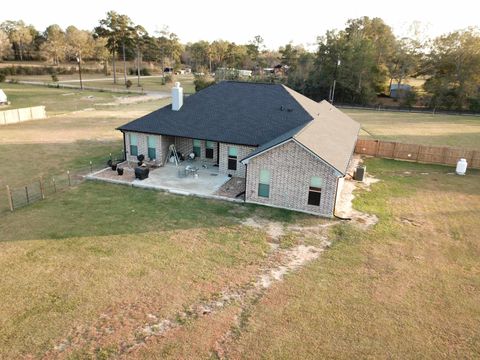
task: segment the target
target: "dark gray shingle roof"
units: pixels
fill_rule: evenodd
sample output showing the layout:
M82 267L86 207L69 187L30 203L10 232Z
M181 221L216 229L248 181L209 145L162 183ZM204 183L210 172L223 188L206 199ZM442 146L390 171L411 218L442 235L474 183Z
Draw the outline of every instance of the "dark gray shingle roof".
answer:
M171 111L171 104L164 107L118 128L122 131L129 131L185 137L239 144L257 146L270 141L314 119L286 89L282 84L264 84L224 81L185 98L183 106L179 111Z

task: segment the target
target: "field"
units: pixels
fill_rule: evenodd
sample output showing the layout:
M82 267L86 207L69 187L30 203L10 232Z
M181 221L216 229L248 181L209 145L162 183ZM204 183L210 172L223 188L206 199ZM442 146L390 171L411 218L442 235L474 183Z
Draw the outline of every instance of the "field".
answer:
M195 88L193 83L194 79L194 75L174 75L171 82L162 86L162 75L142 76L140 82L140 86L138 86L137 77L130 75L126 77L133 83L129 90L136 92L140 91L151 92L169 92L175 81L179 81L184 89L184 93L190 94L195 92ZM117 74L117 84L113 84L112 76L106 77L102 74L84 74L82 78L84 86L107 90L118 90L123 91L127 90L124 84L124 79L123 74ZM16 80L30 81L44 83L53 84L52 80L50 75L19 75L8 78ZM58 75L58 83L62 85L71 85L80 87L80 83L78 74L72 75Z
M380 357L475 358L480 355L480 341L477 330L480 325L480 270L477 259L480 254L478 218L480 211L479 172L465 177L450 176L448 168L375 159L366 162L370 172L382 180L369 191L359 194L354 206L379 216L380 222L371 230L359 230L347 224L334 225L329 235L334 244L319 259L274 286L245 310L242 303L232 303L214 314L185 320L164 337L154 338L131 354L132 358L205 358L216 352L217 342L233 324L235 314L242 321L222 351L230 358L277 358ZM131 340L150 314L158 318L171 316L199 300L216 297L221 288L247 285L265 262L269 238L266 232L239 225L240 220L250 217L272 220L285 224L315 224L316 220L289 212L174 196L161 193L96 183L87 183L4 217L0 227L2 236L0 266L3 275L0 284L2 300L0 342L1 356L9 358L27 355L39 356L66 339L75 345L70 355L80 357L102 353L113 356L121 351L121 342ZM281 239L287 247L299 241L291 235ZM112 336L96 334L106 328L115 330ZM312 236L305 244L316 244L320 240Z
M365 230L346 222L321 219L284 210L215 201L88 181L11 213L0 213L0 358L4 358L189 359L227 358L231 359L406 358L480 358L480 265L478 261L480 254L480 171L470 171L463 177L452 175L452 168L380 159L366 159L367 171L380 180L367 190L357 191L354 205L358 210L377 215L380 222ZM96 104L89 110L62 114L42 121L0 127L0 171L2 183L22 184L27 180L83 165L121 147L121 138L114 128L166 103L158 100L139 104L107 106ZM266 289L252 293L252 287L259 275L283 262L281 255L302 245L320 247L326 238L333 244L317 258ZM460 124L466 140L476 132ZM390 121L391 135L402 120ZM222 302L225 293L234 295L231 301ZM213 311L203 305L221 303ZM36 101L33 89L29 101ZM253 228L248 221L261 224Z
M86 93L75 92L67 96L61 96L69 91L33 86L8 84L5 89L14 104L22 103L26 106L32 106L36 104L45 104L49 115L60 112L61 114L39 121L33 121L15 124L2 127L0 133L0 161L5 165L0 175L0 186L8 185L13 186L22 185L41 176L48 176L69 170L88 166L90 160L95 161L108 157L109 153L118 154L122 148L121 133L115 130L116 127L156 109L167 103L167 100L156 100L142 103L125 105L115 104L107 106L102 104L107 101L111 103L120 98L110 93L92 92L89 99ZM20 154L24 155L24 165L21 172L17 167L7 165L17 162Z
M364 138L370 138L391 141L398 141L406 143L417 143L425 145L433 145L472 148L480 149L480 116L447 115L439 114L434 115L429 114L363 110L341 109L347 114L357 121L361 123L362 129L361 136Z

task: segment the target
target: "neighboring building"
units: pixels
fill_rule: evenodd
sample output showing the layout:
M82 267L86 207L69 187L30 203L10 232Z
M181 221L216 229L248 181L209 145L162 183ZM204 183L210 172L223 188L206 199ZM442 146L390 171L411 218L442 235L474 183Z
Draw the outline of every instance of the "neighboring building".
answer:
M412 89L413 88L409 85L405 84L400 84L400 86L397 82L397 84L391 84L390 89L390 97L396 99L404 98Z
M183 105L183 92L178 83L172 90L172 104L164 107L118 128L124 135L125 150L128 160L135 161L138 154L144 154L151 159L159 159L163 163L168 155L169 145L174 144L179 152L186 154L193 152L202 160L218 165L220 173L245 179L245 202L255 203L311 213L324 216L333 216L336 199L353 152L360 126L354 121L326 101L318 103L283 85L225 81L203 90L186 98Z

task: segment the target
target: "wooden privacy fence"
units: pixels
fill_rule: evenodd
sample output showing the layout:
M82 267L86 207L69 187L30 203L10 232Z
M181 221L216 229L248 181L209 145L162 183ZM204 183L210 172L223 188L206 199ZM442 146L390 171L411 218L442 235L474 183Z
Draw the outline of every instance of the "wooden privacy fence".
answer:
M432 146L416 144L408 144L397 142L377 140L368 140L358 139L355 149L355 153L362 154L378 157L412 161L425 163L440 164L454 166L461 157L467 160L469 168L473 168L480 169L480 151L476 150L438 146Z
M23 108L0 111L0 125L4 125L16 123L26 121L33 120L42 119L46 118L45 106L37 106L35 107Z

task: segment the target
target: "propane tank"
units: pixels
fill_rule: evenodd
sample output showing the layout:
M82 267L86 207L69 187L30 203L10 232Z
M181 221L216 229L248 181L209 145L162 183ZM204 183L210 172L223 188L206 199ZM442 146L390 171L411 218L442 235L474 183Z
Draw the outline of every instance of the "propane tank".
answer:
M457 162L456 169L456 174L459 175L465 175L467 168L468 163L467 163L466 159L462 158Z

